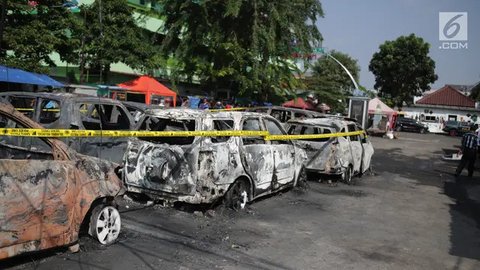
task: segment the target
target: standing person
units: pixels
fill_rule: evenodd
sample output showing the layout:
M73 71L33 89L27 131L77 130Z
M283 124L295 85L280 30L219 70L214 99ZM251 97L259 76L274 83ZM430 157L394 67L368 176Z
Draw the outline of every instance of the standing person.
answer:
M214 107L214 109L224 109L224 108L223 104L219 101L217 101Z
M209 109L210 107L210 105L207 99L208 98L204 98L202 103L199 105L199 109L206 110L204 109Z
M464 135L462 139L461 152L463 154L460 162L456 170L455 175L457 177L460 175L464 167L468 164L468 176L471 177L473 176L474 166L476 158L478 142L477 134L470 132Z
M190 101L188 97L184 97L183 100L182 105L181 103L181 107L186 108L190 108Z

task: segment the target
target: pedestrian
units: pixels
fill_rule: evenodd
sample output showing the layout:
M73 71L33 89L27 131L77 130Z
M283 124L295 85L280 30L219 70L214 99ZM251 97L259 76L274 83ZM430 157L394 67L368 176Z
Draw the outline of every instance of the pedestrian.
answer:
M217 101L214 107L214 109L224 109L224 108L223 104L219 101Z
M210 107L210 105L207 99L208 98L204 98L202 103L199 105L199 109L206 110L204 109L209 109Z
M471 177L473 176L474 166L476 160L478 141L478 136L473 132L467 132L462 138L461 149L462 157L460 162L456 170L455 175L457 177L459 176L466 165L468 164L468 176Z
M186 108L190 108L190 102L188 97L184 97L182 102L181 107Z

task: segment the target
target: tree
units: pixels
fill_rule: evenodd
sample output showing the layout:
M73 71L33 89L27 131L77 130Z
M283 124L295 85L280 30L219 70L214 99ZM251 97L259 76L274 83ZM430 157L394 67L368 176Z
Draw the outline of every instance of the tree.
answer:
M332 109L332 111L343 112L346 106L346 97L351 96L352 92L355 87L349 76L341 66L329 56L325 55L318 60L312 67L313 72L312 77L306 80L307 87L315 92L320 102L327 103ZM329 54L336 59L348 69L356 81L358 81L360 68L356 60L351 57L347 54L333 50Z
M70 49L79 45L79 41L71 37L69 30L76 28L76 21L73 14L67 9L62 6L63 0L50 0L38 1L36 6L28 5L26 1L3 0L2 3L2 10L6 10L5 22L1 22L3 27L2 44L0 52L0 62L6 65L25 69L30 71L46 73L49 72L47 66L53 66L55 65L50 56L53 52L61 52L61 55L66 55L73 50Z
M286 90L295 88L297 81L292 73L297 70L296 65L285 57L293 54L294 50L311 54L312 47L321 41L321 36L315 25L317 18L324 15L319 0L279 0L275 1L263 0L217 0L205 1L201 0L189 1L164 0L161 14L165 21L163 32L167 34L162 44L162 49L166 56L172 56L179 60L180 67L178 72L190 79L197 78L210 90L221 88L230 88L239 93L248 96L254 96L258 99L271 99L273 95L284 95Z
M380 46L380 50L374 54L370 62L369 69L375 76L376 81L374 87L384 97L394 100L395 105L402 107L403 103L412 104L414 95L415 97L430 89L430 84L436 81L438 77L435 73L435 63L429 56L429 49L430 45L421 38L412 34L408 36L402 36L393 41L387 41Z
M159 67L161 63L159 60L159 47L155 47L150 34L145 30L138 26L137 21L133 15L133 9L127 5L126 0L111 0L105 1L97 0L90 5L81 5L82 27L75 32L74 36L82 41L77 52L80 54L80 63L81 81L83 81L83 76L86 66L89 66L93 72L99 74L99 82L104 82L108 81L107 75L110 69L111 64L121 62L134 69L142 69L147 72Z
M474 99L476 101L480 101L480 82L479 82L471 89L470 98Z

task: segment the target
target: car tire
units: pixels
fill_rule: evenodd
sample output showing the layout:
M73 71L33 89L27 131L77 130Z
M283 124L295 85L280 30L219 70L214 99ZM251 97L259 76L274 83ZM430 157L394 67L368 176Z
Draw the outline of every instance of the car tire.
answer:
M396 131L398 132L402 131L402 127L401 126L397 126L399 127L396 127Z
M454 129L453 129L449 131L449 135L453 137L457 136L457 131Z
M94 208L90 217L89 232L90 235L103 245L109 245L115 242L120 234L121 226L121 220L119 211L114 207L110 205L100 204Z
M353 183L353 170L352 166L348 166L344 171L342 174L342 181L347 184L350 185L354 184Z
M425 134L426 132L427 131L423 128L419 130L421 131L420 132L421 134Z
M248 184L243 180L237 180L230 188L225 195L225 197L224 202L226 206L236 211L239 211L245 209L247 202L248 204L249 199L249 195Z

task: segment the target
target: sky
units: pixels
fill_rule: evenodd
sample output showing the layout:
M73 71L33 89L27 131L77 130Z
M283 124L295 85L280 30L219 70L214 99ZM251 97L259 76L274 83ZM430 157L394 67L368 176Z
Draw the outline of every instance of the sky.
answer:
M413 33L431 44L429 56L437 63L435 71L439 79L431 85L432 89L437 89L447 84L471 85L480 81L480 0L474 0L339 0L320 0L325 16L317 21L317 26L324 37L323 46L329 50L337 50L348 54L357 60L361 69L359 83L369 89L373 89L375 78L368 68L369 63L374 53L378 51L381 44L388 40L394 40L400 36ZM468 49L440 49L442 43L439 39L439 12L467 12L468 36L467 42Z

